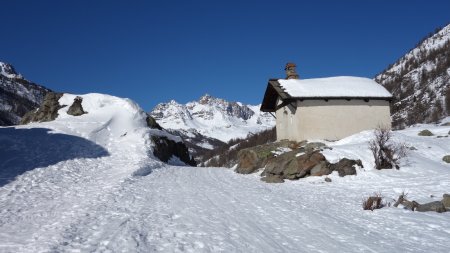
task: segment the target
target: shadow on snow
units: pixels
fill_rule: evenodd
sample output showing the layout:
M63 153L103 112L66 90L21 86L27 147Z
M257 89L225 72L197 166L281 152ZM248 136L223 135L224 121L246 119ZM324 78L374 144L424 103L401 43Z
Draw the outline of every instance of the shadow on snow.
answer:
M15 179L15 177L35 168L50 166L62 161L80 158L97 158L110 155L106 149L86 139L75 136L57 133L49 133L50 129L43 128L21 129L12 128L0 128L0 187Z

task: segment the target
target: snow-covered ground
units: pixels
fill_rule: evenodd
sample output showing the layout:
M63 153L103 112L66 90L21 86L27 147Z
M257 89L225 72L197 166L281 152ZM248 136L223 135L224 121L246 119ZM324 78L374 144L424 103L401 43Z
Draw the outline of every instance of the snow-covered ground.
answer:
M332 173L332 183L325 183L323 177L314 177L278 184L268 184L259 180L259 175L241 175L224 168L179 167L166 165L153 159L151 155L151 144L146 141L152 132L144 124L142 112L133 102L113 97L92 94L83 96L83 105L88 114L76 117L65 114L67 107L60 110L60 117L55 121L11 128L0 128L0 166L1 170L0 199L0 252L448 252L450 248L450 213L419 213L391 207L373 211L363 211L361 205L363 198L375 192L381 193L389 202L403 191L408 192L408 197L421 203L441 199L443 193L450 193L450 165L441 161L443 154L450 154L449 137L420 137L416 134L425 127L438 135L447 135L450 127L423 125L397 132L394 138L418 149L412 151L400 170L374 171L367 145L372 133L364 132L330 144L334 148L325 154L330 159L346 156L363 160L364 168L357 171L358 175L341 178ZM74 96L65 95L60 101L71 102ZM21 169L14 175L15 168Z

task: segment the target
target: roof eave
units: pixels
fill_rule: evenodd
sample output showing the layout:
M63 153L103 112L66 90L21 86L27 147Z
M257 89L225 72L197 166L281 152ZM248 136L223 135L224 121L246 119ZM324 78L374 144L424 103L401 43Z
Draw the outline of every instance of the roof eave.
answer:
M337 97L329 96L323 96L318 97L291 97L291 99L300 100L325 100L323 99L332 100L383 100L392 101L393 99L393 97L380 97L360 96L341 96Z
M282 89L278 81L278 79L269 79L268 83L260 109L260 111L265 112L275 112L276 110L276 105L278 97L281 97L283 100L292 97Z

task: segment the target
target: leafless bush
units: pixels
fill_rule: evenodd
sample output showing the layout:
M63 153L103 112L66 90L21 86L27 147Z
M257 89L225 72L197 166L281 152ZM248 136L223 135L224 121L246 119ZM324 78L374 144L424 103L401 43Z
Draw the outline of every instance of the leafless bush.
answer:
M380 209L384 207L385 205L385 203L383 203L381 194L379 193L374 193L374 196L370 196L366 198L363 199L363 203L362 204L363 210L370 210L372 211L376 209Z
M374 157L375 161L375 168L379 170L384 169L390 169L394 167L399 169L399 160L407 156L407 146L403 143L396 143L392 141L392 132L388 128L380 127L374 130L375 137L369 143L369 147Z

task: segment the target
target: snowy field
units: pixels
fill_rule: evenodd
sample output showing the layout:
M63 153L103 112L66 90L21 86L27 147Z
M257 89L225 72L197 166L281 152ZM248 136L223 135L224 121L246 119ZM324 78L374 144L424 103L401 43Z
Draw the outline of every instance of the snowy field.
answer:
M443 193L450 193L450 164L442 163L442 156L450 153L450 137L436 138L448 134L450 127L423 125L396 132L395 139L414 147L400 170L375 171L367 145L372 133L364 132L330 144L334 148L324 153L331 160L345 157L362 159L364 168L357 171L358 175L341 178L332 173L332 183L325 183L323 177L314 177L278 184L268 184L259 180L259 175L239 175L226 168L199 168L170 166L154 160L151 155L151 143L145 141L153 130L145 128L145 118L141 109L130 101L97 94L84 95L83 105L88 114L77 117L66 115L67 107L60 110L57 121L10 128L0 128L0 252L450 252L450 213L419 213L391 207L373 211L362 211L362 198L376 192L382 194L387 201L391 201L404 191L408 193L408 198L422 203L441 199ZM437 136L421 137L416 134L425 127ZM59 103L70 104L74 96L64 95Z

